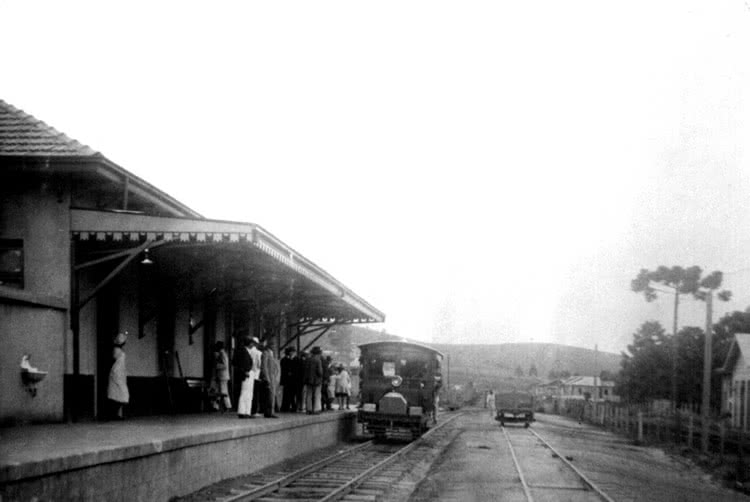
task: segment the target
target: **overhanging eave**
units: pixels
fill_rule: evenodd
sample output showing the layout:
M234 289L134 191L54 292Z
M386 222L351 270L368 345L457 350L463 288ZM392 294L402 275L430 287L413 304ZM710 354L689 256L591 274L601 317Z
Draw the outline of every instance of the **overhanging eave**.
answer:
M383 322L386 316L322 269L258 225L250 223L215 220L153 216L112 211L102 211L82 209L72 209L71 214L72 239L81 242L129 242L135 244L151 241L175 245L197 243L209 245L231 243L254 248L272 259L286 269L298 274L316 285L333 297L349 311L347 317L354 319L369 319L373 322Z

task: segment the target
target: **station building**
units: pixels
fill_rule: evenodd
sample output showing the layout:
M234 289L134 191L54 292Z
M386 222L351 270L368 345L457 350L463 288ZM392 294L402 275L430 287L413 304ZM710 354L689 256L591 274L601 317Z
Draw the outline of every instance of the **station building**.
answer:
M277 352L292 344L299 350L309 349L333 325L384 322L384 314L308 259L256 223L210 220L102 155L0 99L0 331L3 349L0 353L0 425L94 419L106 414L106 389L112 354L112 340L119 331L128 331L127 360L131 415L146 415L200 410L202 389L212 373L212 344L219 339L232 351L240 337L250 335L274 341Z

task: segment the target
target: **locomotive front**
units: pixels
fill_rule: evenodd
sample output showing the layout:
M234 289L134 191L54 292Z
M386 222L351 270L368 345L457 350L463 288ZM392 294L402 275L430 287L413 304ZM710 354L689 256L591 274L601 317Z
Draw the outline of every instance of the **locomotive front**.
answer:
M358 421L364 424L365 429L380 439L387 434L409 433L414 437L418 437L435 422L436 399L441 383L441 366L442 354L431 348L417 344L402 342L377 342L361 345L361 365L360 382L361 396Z

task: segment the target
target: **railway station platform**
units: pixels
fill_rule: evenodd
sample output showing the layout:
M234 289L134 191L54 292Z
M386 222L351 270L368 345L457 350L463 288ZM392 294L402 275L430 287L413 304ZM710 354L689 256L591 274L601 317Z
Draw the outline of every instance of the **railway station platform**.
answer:
M0 429L0 501L56 500L113 501L167 501L172 497L186 495L212 483L258 470L289 458L331 445L354 435L357 429L356 411L332 411L314 415L281 413L278 419L266 418L239 419L233 413L161 416L137 418L115 422L37 425Z

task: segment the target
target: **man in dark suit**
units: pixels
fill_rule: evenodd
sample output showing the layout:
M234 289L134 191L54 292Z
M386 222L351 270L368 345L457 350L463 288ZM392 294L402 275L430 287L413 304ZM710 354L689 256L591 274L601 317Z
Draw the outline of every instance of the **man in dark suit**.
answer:
M252 405L254 385L254 381L251 375L251 371L253 368L253 361L249 352L249 347L251 342L249 337L244 337L241 342L242 346L237 349L234 354L233 363L238 373L242 379L240 397L238 403L238 417L242 419L250 418L252 411Z
M312 349L310 358L305 361L304 374L305 395L307 414L319 414L321 411L321 390L323 379L323 366L321 358L322 350L317 346Z
M283 389L281 412L289 412L296 411L297 407L296 399L297 389L297 373L296 369L297 363L294 357L296 350L292 347L287 347L284 352L284 357L280 360L281 374L281 378L280 383Z

